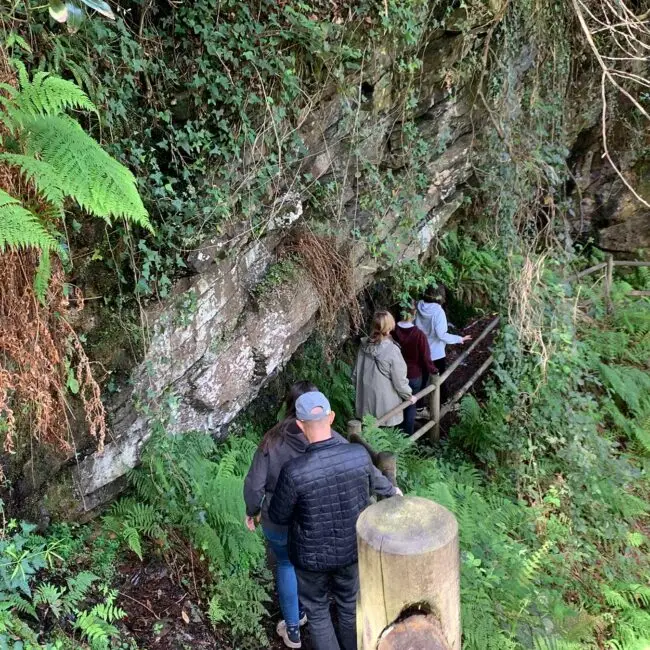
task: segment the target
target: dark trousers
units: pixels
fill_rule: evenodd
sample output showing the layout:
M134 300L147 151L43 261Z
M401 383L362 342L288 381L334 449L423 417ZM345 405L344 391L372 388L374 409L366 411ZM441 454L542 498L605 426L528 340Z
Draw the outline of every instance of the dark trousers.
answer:
M445 356L432 362L434 363L439 373L441 375L446 371L447 367L447 361ZM441 387L441 392L440 399L441 405L445 404L449 396L449 393L446 381Z
M404 418L401 427L405 434L411 436L414 432L417 404L413 404L405 409L403 416ZM423 379L421 376L407 380L414 394L420 391L422 387Z
M313 572L296 568L300 600L307 615L311 639L314 650L357 650L356 629L356 602L359 585L358 567L356 563L352 565L327 572ZM337 630L335 631L330 613L329 594L333 596L337 610Z
M446 357L434 360L433 363L437 368L439 375L442 375L445 371L447 367L447 362ZM441 386L441 393L440 398L441 404L445 404L449 396L447 385L446 383ZM421 387L429 386L431 375L426 370L423 374ZM420 408L428 406L428 401L429 397L428 396L418 401L417 408Z

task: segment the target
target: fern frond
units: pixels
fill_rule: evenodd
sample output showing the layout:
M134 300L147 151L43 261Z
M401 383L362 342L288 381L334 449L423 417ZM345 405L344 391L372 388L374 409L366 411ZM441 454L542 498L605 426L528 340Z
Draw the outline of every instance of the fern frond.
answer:
M20 84L20 92L13 98L17 110L28 115L55 115L61 113L70 108L77 108L92 111L97 110L84 91L74 83L43 71L38 71L30 82L24 63L15 60L15 65L18 71Z
M73 577L69 577L67 581L68 588L68 592L65 597L66 604L71 608L77 608L79 604L86 596L89 589L98 579L96 575L88 571L83 571Z
M0 189L0 251L4 252L6 248L19 249L31 247L43 250L56 250L57 242L45 229L37 217L21 205L19 201Z
M122 536L129 549L135 553L141 561L143 558L142 548L140 535L137 529L129 525L123 527Z
M82 637L86 638L93 650L104 650L109 647L111 638L118 635L118 630L113 626L92 613L86 612L80 612L74 625L81 633Z
M4 161L8 164L19 168L25 180L33 182L37 190L47 201L60 210L63 208L63 204L64 194L60 182L60 177L52 167L47 163L32 157L20 154L15 154L5 153L0 155L0 161Z
M62 596L66 593L64 588L59 588L50 583L43 583L36 589L33 601L35 605L45 605L53 614L57 619L61 616L63 608Z
M38 620L38 618L35 607L32 604L17 593L11 593L9 594L3 594L2 598L5 602L7 608L12 608L23 614L27 614Z
M138 193L135 178L129 170L114 159L72 119L66 116L34 117L25 122L27 154L39 157L53 168L66 195L74 199L87 211L108 221L112 218L122 217L147 229L152 229L147 212Z

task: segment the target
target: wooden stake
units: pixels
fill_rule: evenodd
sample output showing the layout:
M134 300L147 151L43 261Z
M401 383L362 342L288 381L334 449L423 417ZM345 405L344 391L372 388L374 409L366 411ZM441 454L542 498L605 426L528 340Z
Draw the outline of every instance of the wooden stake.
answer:
M356 435L360 436L362 431L362 421L354 419L356 420L349 420L347 423L347 434L348 440L351 435Z
M357 524L360 587L357 610L358 650L395 649L416 648L420 650L461 650L460 599L460 563L457 520L449 511L434 502L418 497L394 497L370 506L361 515ZM379 645L381 638L388 644L390 626L395 626L395 636L404 634L406 640L414 630L398 631L399 621L410 614L413 609L434 618L438 621L442 645ZM427 621L420 622L428 628Z
M431 381L437 385L434 391L430 393L429 401L430 419L434 424L431 429L430 437L432 442L436 442L440 440L440 404L441 386L442 384L439 376L434 375Z

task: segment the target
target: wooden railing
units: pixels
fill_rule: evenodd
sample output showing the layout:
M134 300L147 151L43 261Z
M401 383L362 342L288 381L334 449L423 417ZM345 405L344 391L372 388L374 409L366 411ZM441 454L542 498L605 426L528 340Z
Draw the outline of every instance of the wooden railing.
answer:
M453 407L485 371L489 368L493 361L492 354L488 358L464 385L458 390L446 404L441 407L440 394L440 389L443 384L459 366L499 323L499 317L495 317L465 351L457 357L442 375L433 375L430 384L414 395L419 400L429 395L429 421L412 435L410 439L415 441L422 437L425 433L430 432L430 436L433 442L439 440L440 435L439 431L440 421L450 412ZM377 425L382 426L392 418L413 404L410 400L403 402L377 420ZM360 433L361 427L359 421L350 421L348 425L348 433Z
M613 283L613 271L614 267L650 267L650 262L636 261L615 261L610 253L606 261L588 268L570 277L572 282L592 274L602 269L606 269L604 288L605 302L607 310L611 312L613 308L613 304L611 298L611 290ZM627 295L635 297L646 297L650 296L650 291L632 290Z

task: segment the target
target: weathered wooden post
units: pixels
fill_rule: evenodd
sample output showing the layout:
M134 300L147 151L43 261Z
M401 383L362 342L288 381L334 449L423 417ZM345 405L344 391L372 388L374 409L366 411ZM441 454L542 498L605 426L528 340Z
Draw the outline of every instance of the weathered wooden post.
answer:
M449 511L434 502L418 497L394 497L369 506L362 514L357 523L360 587L357 609L358 650L461 650L460 600L460 564L457 521Z
M358 420L351 420L347 422L347 437L349 442L360 444L365 447L370 455L374 465L390 480L393 485L396 485L397 458L395 454L391 452L375 452L366 441L362 438L362 422Z
M432 442L438 442L440 439L440 404L441 386L440 375L433 375L431 381L436 387L429 395L429 405L430 419L436 423L432 428L430 435Z
M352 434L361 435L362 429L362 421L354 419L347 422L347 434L348 440Z

